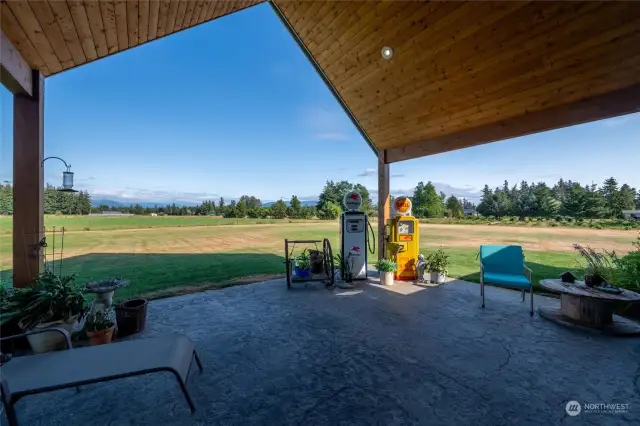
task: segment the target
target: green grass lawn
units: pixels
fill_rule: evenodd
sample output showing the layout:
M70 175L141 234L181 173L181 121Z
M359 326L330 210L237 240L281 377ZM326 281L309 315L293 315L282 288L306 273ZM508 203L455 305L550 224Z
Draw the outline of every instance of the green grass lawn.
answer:
M62 266L64 274L76 273L81 283L117 275L131 280L131 285L117 292L117 298L122 299L141 295L157 297L263 279L284 274L284 239L330 239L336 255L339 250L337 221L290 222L286 220L268 221L278 224L269 226L255 223L261 220L238 220L239 226L217 226L222 225L235 225L235 221L216 218L180 217L167 218L145 217L101 218L46 216L47 226L63 226L74 231L66 233L64 245L65 257ZM636 232L581 230L569 230L570 235L555 235L544 229L532 234L512 228L500 227L494 230L478 227L425 226L421 231L421 252L426 253L442 245L451 258L450 276L476 282L480 281L477 254L479 244L510 243L522 245L525 249L527 265L533 270L533 278L535 285L542 278L555 277L567 270L578 273L575 253L571 251L570 243L575 241L599 247L608 244L631 248L631 243L636 237ZM6 234L0 236L0 278L7 280L11 273L11 236ZM540 242L553 241L566 250L543 250ZM9 218L0 218L3 229L10 228ZM374 253L370 258L372 263L377 257ZM90 231L81 231L86 224Z

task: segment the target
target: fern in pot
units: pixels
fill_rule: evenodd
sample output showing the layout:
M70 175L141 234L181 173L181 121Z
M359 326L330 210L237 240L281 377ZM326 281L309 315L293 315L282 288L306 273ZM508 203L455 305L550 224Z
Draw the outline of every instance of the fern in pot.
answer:
M430 253L427 257L426 261L428 270L430 274L430 281L433 283L441 284L445 282L447 276L449 263L449 256L442 249L438 249L437 251Z
M381 259L373 266L379 271L380 275L380 283L383 285L393 285L394 281L394 274L397 269L397 264L393 260L385 259Z

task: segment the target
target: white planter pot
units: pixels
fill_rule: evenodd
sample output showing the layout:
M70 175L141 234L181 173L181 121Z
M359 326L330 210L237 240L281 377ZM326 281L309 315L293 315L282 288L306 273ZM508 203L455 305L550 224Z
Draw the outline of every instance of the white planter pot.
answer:
M394 272L382 272L380 275L380 282L382 285L386 285L390 286L394 284Z
M26 336L34 353L40 353L49 352L59 348L65 347L65 338L61 333L55 332L49 332L45 333L40 333ZM77 328L78 321L76 316L69 321L71 322L57 321L39 324L34 328L39 329L53 327L58 327L66 330L71 336L72 332Z
M432 283L441 284L445 282L446 280L446 276L444 273L440 272L430 272L430 280Z

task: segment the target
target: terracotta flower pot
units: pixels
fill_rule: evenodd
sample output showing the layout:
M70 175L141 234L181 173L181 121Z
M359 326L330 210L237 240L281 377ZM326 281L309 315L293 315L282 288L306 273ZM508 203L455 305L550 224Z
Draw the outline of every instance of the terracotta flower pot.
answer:
M87 332L88 337L91 345L98 345L110 343L112 339L115 326L95 332Z

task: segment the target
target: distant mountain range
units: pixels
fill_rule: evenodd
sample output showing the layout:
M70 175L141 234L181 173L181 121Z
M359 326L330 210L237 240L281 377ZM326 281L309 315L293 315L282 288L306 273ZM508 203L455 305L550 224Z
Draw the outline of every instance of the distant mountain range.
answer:
M174 203L178 206L192 206L199 205L200 203L185 201L157 202L134 200L125 200L127 201L99 198L92 198L91 203L93 207L97 207L101 205L106 205L110 207L123 207L138 204L144 207L163 207L169 204L170 205Z
M161 202L157 202L129 200L126 201L100 198L92 198L91 203L93 208L102 205L106 205L110 207L123 207L138 204L143 207L156 207L154 206L162 207L175 203L178 207L187 206L195 206L200 204L200 203L185 201ZM318 200L307 200L301 201L301 205L306 206L315 206L318 202ZM261 204L266 207L273 205L276 201L266 201ZM235 200L229 199L224 201L228 203ZM284 201L288 206L289 202Z
M138 204L144 207L164 206L174 203L178 206L192 206L199 205L201 202L187 201L146 201L126 198L114 197L108 198L92 198L92 206L97 207L100 205L107 205L111 207L120 207L129 206L133 204ZM443 192L448 196L453 195L459 198L465 198L470 201L475 203L479 203L481 196L481 192L471 188L459 188L443 183L433 182L437 192ZM411 195L415 188L397 189L392 188L392 194L397 196L400 195ZM310 200L301 200L302 206L315 206L318 202L317 198ZM371 199L375 204L377 201L377 190L372 188L370 191ZM268 207L275 203L275 201L263 201L262 205ZM230 198L224 198L227 204L235 199ZM284 200L288 205L290 200Z

